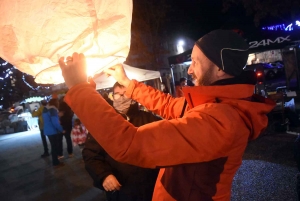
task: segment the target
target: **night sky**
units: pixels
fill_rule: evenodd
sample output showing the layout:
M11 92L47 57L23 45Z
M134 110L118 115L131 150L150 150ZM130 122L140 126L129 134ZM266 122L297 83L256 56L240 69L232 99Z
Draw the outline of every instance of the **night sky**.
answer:
M225 13L222 12L222 0L174 0L169 2L172 8L171 14L169 16L169 24L167 28L172 30L176 33L184 34L189 37L195 40L199 38L203 35L212 30L222 28L237 28L246 29L253 26L253 22L247 18L244 12L243 8L232 8L229 12Z
M282 23L284 23L280 17L268 16L261 20L259 26L255 26L254 21L254 15L247 15L243 5L238 6L234 6L225 13L223 11L223 5L222 0L169 0L169 5L170 3L172 9L168 15L168 22L166 26L166 30L172 30L172 32L187 36L195 40L199 39L201 37L205 34L215 29L223 28L226 29L239 29L245 32L251 33L255 29L260 29L261 26L272 25ZM283 16L288 20L290 13L286 13L287 16Z

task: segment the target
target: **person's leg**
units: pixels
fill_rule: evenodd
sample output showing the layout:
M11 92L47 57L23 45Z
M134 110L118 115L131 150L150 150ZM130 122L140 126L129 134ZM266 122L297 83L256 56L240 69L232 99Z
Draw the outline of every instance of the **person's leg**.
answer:
M59 165L60 163L58 159L57 148L58 150L58 138L59 140L58 135L60 134L55 134L57 135L49 135L48 138L50 142L51 146L51 148L52 162L53 166Z
M46 139L46 135L45 137L44 132L42 128L40 131L40 133L43 145L44 151L44 152L41 156L41 157L45 157L49 156L48 147Z
M69 155L72 155L73 153L73 148L71 136L71 130L68 130L64 135L66 140L67 146L67 150Z
M59 158L63 158L63 134L56 134L59 136L57 138L59 139L59 143L58 141L57 144L58 148L57 146L58 154Z

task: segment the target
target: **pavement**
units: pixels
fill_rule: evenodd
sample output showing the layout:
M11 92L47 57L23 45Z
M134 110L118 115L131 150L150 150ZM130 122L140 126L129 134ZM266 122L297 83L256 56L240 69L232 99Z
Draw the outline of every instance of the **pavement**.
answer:
M64 160L65 166L58 168L53 168L51 162L51 158L42 159L40 156L43 150L39 132L39 130L4 135L0 135L0 200L3 201L71 201L105 201L104 192L92 186L92 181L85 170L80 151L78 147L74 147L74 157L69 159L66 150L66 144L64 144ZM296 184L296 176L297 172L296 163L293 157L292 146L296 136L282 133L280 134L271 134L263 136L254 141L250 142L245 152L242 165L234 178L232 186L232 201L297 201Z

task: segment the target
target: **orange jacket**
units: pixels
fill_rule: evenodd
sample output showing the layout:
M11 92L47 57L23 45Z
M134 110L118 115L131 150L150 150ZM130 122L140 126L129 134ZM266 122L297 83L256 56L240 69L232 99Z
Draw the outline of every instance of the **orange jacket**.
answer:
M176 91L176 97L184 97L184 94L181 86L177 86L175 87Z
M160 170L154 191L153 200L171 201L176 200L230 200L231 183L235 173L241 164L243 154L249 139L255 139L267 125L268 121L266 115L275 106L272 101L265 100L265 103L253 102L248 100L253 94L254 86L242 84L219 86L193 87L185 87L184 91L188 106L182 118L180 118L185 98L174 98L159 91L133 80L127 89L126 96L130 97L166 119L139 127L135 127L118 115L96 91L93 87L86 83L77 85L71 88L66 96L66 101L71 107L94 137L113 158L118 161L148 168L165 167Z

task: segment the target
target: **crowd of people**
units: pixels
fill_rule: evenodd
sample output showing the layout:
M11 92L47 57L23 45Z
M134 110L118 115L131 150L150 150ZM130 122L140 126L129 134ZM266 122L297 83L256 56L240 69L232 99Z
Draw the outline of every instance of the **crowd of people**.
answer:
M64 158L63 151L63 138L65 138L67 146L67 152L69 157L73 157L73 147L78 146L81 151L86 170L90 175L94 182L94 186L106 192L107 200L114 201L150 201L152 196L159 169L142 168L137 166L121 163L115 160L110 156L106 152L96 140L92 136L66 103L63 96L60 100L55 96L48 102L43 100L39 108L32 112L32 117L38 117L39 125L44 152L41 156L43 158L50 156L47 144L46 135L50 141L51 149L52 163L54 167L60 167L65 165L59 160ZM135 126L139 126L156 121L162 118L150 112L141 110L138 102L124 96L127 88L116 82L112 88L113 92L113 99L109 98L108 94L104 91L101 95L115 110L122 117Z
M55 96L48 102L42 99L40 107L32 112L32 117L38 117L38 122L44 151L41 157L44 158L50 156L49 152L48 145L46 138L47 137L50 143L51 149L52 163L54 167L59 167L65 165L59 160L64 158L63 149L63 139L65 138L67 149L68 157L73 157L73 146L79 146L82 150L87 136L87 131L78 118L74 118L74 114L70 107L66 104L63 98L59 99Z

